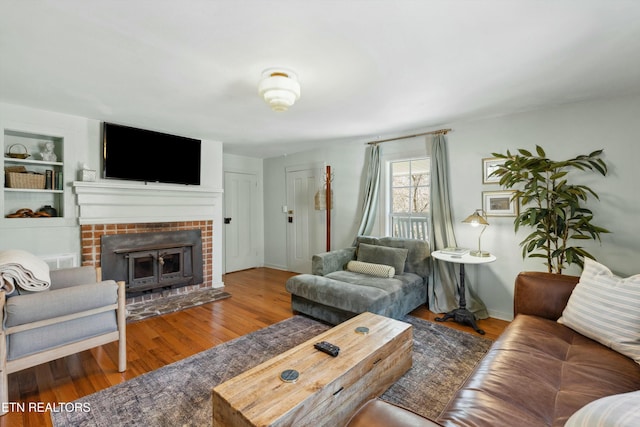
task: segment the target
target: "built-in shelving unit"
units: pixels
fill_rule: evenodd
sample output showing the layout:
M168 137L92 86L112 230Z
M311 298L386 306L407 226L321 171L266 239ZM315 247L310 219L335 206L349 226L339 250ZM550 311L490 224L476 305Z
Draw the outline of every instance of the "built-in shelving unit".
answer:
M35 213L47 205L56 210L56 217L64 217L64 194L65 190L64 181L64 141L63 137L12 129L4 129L4 145L3 164L4 168L2 189L3 197L3 218L22 209L29 209ZM21 185L9 187L6 172L8 170L14 171L21 170L43 175L45 183L44 188L26 188ZM55 160L44 160L42 155L46 143L53 143ZM10 157L8 153L25 153L29 155L26 159ZM37 217L34 221L48 220L49 218ZM17 220L22 218L7 218L7 220Z

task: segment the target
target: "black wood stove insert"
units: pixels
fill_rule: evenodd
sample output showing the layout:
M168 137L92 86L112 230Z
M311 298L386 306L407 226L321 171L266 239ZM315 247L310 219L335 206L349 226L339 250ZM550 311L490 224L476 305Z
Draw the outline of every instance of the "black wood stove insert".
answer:
M203 283L203 267L201 230L186 230L182 231L105 235L101 237L101 265L104 278L125 281L126 285L127 297L132 297L151 292L156 292L189 285L197 285Z

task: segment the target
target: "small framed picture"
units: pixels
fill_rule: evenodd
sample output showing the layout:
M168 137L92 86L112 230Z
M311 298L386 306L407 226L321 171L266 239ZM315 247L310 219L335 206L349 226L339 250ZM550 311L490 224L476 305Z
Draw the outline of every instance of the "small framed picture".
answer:
M518 215L519 208L518 207L518 200L512 198L516 191L510 190L506 190L504 191L486 191L482 193L483 201L483 208L487 216L493 216L514 217Z
M491 175L499 166L503 164L505 160L500 158L482 158L483 184L496 184L500 182L500 177L495 175Z

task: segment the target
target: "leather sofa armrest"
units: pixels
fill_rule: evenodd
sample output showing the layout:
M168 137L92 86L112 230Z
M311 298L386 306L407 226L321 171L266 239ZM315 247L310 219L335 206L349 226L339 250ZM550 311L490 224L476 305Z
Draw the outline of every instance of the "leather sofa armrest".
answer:
M355 259L355 255L356 247L350 247L348 248L335 250L318 254L312 256L312 274L316 275L323 276L335 271L343 270L345 265L351 260Z
M350 420L346 427L374 427L378 426L385 427L436 427L441 425L415 413L379 399L372 399L364 404Z
M579 282L579 277L573 276L540 272L521 272L517 277L515 283L514 306L514 316L518 314L525 314L537 316L556 321L561 315L575 286Z

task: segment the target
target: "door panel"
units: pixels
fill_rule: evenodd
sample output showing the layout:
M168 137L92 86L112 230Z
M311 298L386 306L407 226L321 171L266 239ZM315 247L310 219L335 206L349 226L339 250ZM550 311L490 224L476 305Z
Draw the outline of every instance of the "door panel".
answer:
M253 235L257 224L255 204L257 195L257 176L253 174L229 172L225 172L225 225L225 272L229 272L252 268L257 266L257 252Z
M306 169L302 170L287 171L287 205L288 209L287 218L287 266L288 270L300 273L311 273L311 259L313 254L322 252L322 241L318 239L318 235L322 234L323 226L319 220L321 211L314 211L314 199L318 169Z

